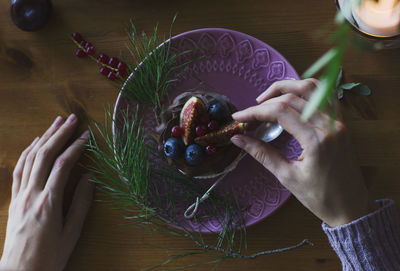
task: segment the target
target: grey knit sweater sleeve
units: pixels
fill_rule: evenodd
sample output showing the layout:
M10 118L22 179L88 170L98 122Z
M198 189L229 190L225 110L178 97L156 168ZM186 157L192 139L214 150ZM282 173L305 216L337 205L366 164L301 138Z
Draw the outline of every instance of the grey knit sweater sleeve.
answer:
M376 201L380 204L381 208L374 212L347 224L333 228L324 223L321 225L327 235L332 246L342 262L343 271L400 271L400 223L393 200L384 200Z

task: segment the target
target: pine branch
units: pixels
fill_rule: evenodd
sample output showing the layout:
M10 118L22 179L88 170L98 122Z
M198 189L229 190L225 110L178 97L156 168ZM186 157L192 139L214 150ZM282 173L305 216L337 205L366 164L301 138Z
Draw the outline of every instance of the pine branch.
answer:
M90 135L87 145L89 152L89 158L92 162L87 168L96 174L93 178L101 191L111 197L114 204L117 208L134 214L125 216L130 225L153 232L189 239L201 248L202 253L213 251L223 253L218 256L209 255L218 259L235 258L251 259L259 256L291 250L310 243L306 241L293 247L261 252L251 255L245 255L241 254L242 246L246 247L246 233L244 221L242 215L243 207L239 205L234 192L224 196L212 194L202 213L195 216L195 221L201 226L207 228L205 222L211 217L219 222L222 229L217 235L217 242L215 246L207 244L203 240L201 232L183 223L176 218L182 210L177 209L177 204L184 199L189 202L202 192L202 188L193 180L181 174L174 168L169 165L153 144L157 144L152 138L148 136L142 120L137 113L143 109L139 105L134 112L125 111L121 112L122 117L119 123L114 120L110 108L106 112L104 125L94 123L95 131L90 127ZM194 256L201 254L195 249L189 249L185 256ZM184 191L185 198L181 198L174 189ZM117 128L117 133L113 136L110 129L114 124ZM170 228L171 224L177 225L181 229ZM236 240L236 232L240 232L240 239ZM166 264L178 258L173 257Z

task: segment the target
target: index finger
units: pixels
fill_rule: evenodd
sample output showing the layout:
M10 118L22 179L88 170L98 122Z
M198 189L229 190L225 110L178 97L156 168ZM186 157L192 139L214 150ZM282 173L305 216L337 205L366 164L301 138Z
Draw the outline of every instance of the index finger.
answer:
M319 80L312 78L303 80L284 80L275 82L266 90L260 95L256 99L257 103L261 104L265 101L278 96L282 94L291 93L295 94L295 95L304 97L307 101L316 87Z
M49 172L55 158L67 142L71 137L75 130L77 126L78 122L76 115L71 114L66 121L48 140L40 149L37 155L38 156L33 165L31 175L32 180L30 182L31 187L36 187L42 189L46 183Z
M282 127L296 138L302 146L304 148L311 140L316 134L314 130L309 123L303 122L299 113L287 104L283 103L272 103L268 104L263 104L247 108L245 110L234 113L232 116L235 120L243 122L260 121L277 121Z

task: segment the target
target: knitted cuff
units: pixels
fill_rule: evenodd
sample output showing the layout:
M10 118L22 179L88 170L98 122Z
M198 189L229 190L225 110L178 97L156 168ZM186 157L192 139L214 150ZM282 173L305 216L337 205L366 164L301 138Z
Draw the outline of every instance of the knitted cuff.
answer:
M400 223L393 200L384 199L377 201L381 207L379 210L353 221L347 224L332 228L325 223L322 223L322 227L328 238L331 245L339 257L342 263L343 270L348 271L362 271L366 270L383 271L391 271L400 270Z

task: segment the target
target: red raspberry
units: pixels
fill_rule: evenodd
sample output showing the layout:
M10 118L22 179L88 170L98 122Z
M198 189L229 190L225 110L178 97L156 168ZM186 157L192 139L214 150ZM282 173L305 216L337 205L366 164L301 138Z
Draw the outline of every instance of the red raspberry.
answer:
M117 77L116 76L114 72L112 71L110 71L107 76L108 79L112 81L116 80Z
M108 74L112 71L108 68L103 66L103 67L100 68L100 73L104 75L104 76L108 76Z
M202 126L197 126L195 130L196 130L197 137L198 136L204 136L207 132L207 130L205 126L201 125Z
M125 77L126 75L125 71L118 70L120 71L116 72L116 76L119 77Z
M82 49L78 48L76 51L76 53L75 53L77 57L81 57L80 58L85 56L86 54Z
M87 47L86 52L88 55L94 55L95 53L95 51L93 47Z
M212 145L208 145L205 150L208 155L212 155L216 153L216 147Z
M210 131L215 131L219 129L219 125L217 121L213 120L211 120L208 124L207 126Z
M106 64L108 62L109 58L109 56L105 54L100 54L98 58L98 61L104 64Z
M116 58L115 57L111 57L108 62L108 65L114 68L116 68L118 64L119 60Z
M80 43L83 39L81 34L77 32L76 32L72 34L73 39L77 42Z
M90 42L86 42L84 47L87 48L93 47L93 46Z
M173 126L171 130L171 133L173 137L179 137L183 135L184 133L183 127L182 129L180 126L176 125L177 126Z
M117 66L118 70L121 71L126 71L127 67L127 66L124 62L120 61Z

